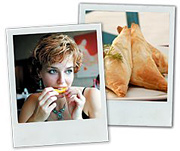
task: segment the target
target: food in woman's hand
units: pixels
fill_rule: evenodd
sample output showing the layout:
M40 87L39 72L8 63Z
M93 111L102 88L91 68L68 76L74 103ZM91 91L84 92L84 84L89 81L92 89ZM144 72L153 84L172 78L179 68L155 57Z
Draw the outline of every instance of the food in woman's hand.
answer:
M105 67L105 77L106 87L108 88L118 95L118 96L123 97L126 95L130 78L131 76L132 65L131 50L131 35L130 29L126 28L128 27L126 25L122 30L120 34L115 38L111 46L107 47L106 45L105 50L105 55L104 59Z
M65 92L68 88L66 86L65 88L55 89L54 90L59 93L60 93L60 94Z
M167 82L158 69L158 68L155 61L153 59L152 51L150 46L146 41L144 38L142 33L138 25L136 24L132 24L131 27L131 40L132 58L133 66L131 78L130 83L131 83L138 86L144 87L150 89L154 89L163 91L167 91Z

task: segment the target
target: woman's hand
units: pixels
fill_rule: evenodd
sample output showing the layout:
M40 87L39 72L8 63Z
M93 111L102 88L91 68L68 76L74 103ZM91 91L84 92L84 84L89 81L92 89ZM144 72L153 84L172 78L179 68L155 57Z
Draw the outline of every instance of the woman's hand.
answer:
M85 98L82 94L82 93L79 89L75 88L70 88L64 93L68 104L69 111L71 115L71 118L75 120L78 119L82 119L82 111L84 107L85 102Z
M59 93L55 91L52 87L48 87L44 89L41 94L38 98L38 102L35 110L31 118L31 120L36 121L45 121L49 116L52 111L56 106L56 102L55 101L57 100L57 96L55 95L59 95Z

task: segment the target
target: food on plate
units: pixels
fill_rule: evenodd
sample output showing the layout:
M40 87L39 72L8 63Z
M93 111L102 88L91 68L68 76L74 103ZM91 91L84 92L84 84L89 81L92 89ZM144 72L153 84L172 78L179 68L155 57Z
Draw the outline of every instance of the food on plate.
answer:
M155 61L156 65L161 73L164 74L168 74L168 62L167 57L156 48L152 46L152 45L148 43L148 45L152 53L153 60Z
M159 60L156 62L153 58L153 54L152 51L157 51L154 49L152 50L152 47L148 44L144 38L142 33L138 25L133 23L131 26L131 43L132 57L133 67L130 82L132 84L150 89L154 89L163 91L167 91L167 82L159 70L157 66L157 62L162 62ZM154 57L155 55L157 53L154 53ZM162 67L159 69L163 69Z
M113 91L116 94L120 97L124 97L126 95L130 78L131 77L132 67L131 47L131 33L130 29L126 26L124 27L123 27L119 35L113 40L112 45L108 47L106 45L105 48L105 55L104 59L105 69L105 79L106 87Z
M105 58L104 56L105 70L105 77L106 87L113 91L117 95L120 97L124 97L127 92L129 83L137 86L142 87L149 89L159 90L162 91L167 92L167 82L165 78L162 74L168 74L168 62L167 58L163 53L146 41L138 25L133 23L130 30L126 26L122 27L118 26L117 29L119 34L114 40L111 45L105 45L104 48Z
M160 51L156 48L151 45L151 44L146 41L140 29L138 29L140 30L135 32L139 32L139 33L141 36L145 41L146 42L147 42L149 49L150 47L150 52L152 55L153 60L155 61L156 65L161 73L164 74L168 74L168 63L167 56ZM119 34L121 32L123 28L119 26L117 28ZM132 26L139 26L137 25L133 23Z
M68 88L66 86L65 88L53 89L57 92L60 93L60 94L65 92Z

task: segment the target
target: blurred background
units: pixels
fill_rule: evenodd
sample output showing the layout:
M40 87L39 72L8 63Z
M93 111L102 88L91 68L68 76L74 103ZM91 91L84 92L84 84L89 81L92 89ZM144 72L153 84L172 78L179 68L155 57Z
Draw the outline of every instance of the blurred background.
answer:
M37 43L41 37L45 35L46 34L30 34L26 35L14 35L13 38L14 48L15 68L16 88L17 96L17 100L18 116L24 102L28 96L32 93L38 92L39 90L43 88L42 84L35 80L32 74L31 75L32 65L32 61L31 54ZM74 86L78 86L87 87L95 86L95 81L99 73L98 66L97 40L97 38L96 31L76 31L74 32L68 32L62 33L60 34L65 34L69 36L75 40L78 46L81 50L83 53L83 63L79 72L75 74L75 78L73 84Z

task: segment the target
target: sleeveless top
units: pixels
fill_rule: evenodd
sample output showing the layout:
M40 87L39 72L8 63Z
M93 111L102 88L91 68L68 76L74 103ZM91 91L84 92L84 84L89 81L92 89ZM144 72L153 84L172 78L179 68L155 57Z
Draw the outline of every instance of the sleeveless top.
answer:
M82 111L82 118L85 119L89 119L89 116L84 113L84 111ZM87 87L84 87L82 91L82 95L84 95L84 92Z

